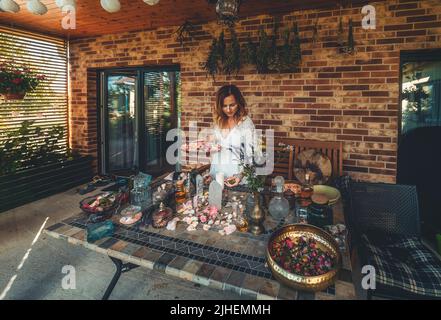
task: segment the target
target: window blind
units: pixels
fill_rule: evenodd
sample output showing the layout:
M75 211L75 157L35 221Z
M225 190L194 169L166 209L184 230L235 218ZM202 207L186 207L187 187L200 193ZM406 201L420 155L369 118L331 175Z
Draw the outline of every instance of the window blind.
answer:
M0 98L0 145L9 132L17 130L24 120L34 121L33 126L38 126L45 130L58 126L64 127L64 137L57 142L65 151L68 143L68 99L67 92L68 88L67 59L68 50L66 41L61 39L11 28L0 26L0 62L4 61L28 66L37 73L45 75L46 79L40 83L36 90L27 94L23 100L5 100ZM30 144L42 142L42 137L29 137Z

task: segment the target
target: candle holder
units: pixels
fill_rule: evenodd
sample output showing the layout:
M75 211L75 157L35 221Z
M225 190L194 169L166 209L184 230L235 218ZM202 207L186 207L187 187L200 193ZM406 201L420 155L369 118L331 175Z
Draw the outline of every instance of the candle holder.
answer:
M254 235L258 235L262 234L265 230L263 224L263 223L265 219L265 214L261 206L260 196L260 192L254 192L254 207L251 208L249 212L249 227L248 231Z

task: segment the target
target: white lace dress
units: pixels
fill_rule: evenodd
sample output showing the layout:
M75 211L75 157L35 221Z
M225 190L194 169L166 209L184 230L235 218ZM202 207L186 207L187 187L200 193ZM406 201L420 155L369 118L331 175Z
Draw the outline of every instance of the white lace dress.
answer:
M221 150L213 154L211 158L211 166L210 173L214 178L218 172L223 172L225 178L238 174L242 171L240 165L242 162L246 162L252 159L253 152L256 152L258 146L255 126L250 118L247 115L243 120L234 127L228 131L223 130L216 126L214 128L214 141L221 146Z

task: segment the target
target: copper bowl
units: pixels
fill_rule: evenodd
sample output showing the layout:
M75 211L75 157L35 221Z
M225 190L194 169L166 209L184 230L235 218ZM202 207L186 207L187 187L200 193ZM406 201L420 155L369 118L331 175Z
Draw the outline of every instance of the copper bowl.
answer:
M332 236L320 228L306 224L289 224L275 231L271 236L268 242L266 253L267 262L274 276L279 282L297 290L312 291L314 292L323 290L334 283L340 269L342 260L338 245ZM286 237L297 238L301 236L308 238L312 238L316 240L318 248L330 254L334 257L334 268L323 275L315 276L304 276L290 272L284 269L275 262L270 254L273 242L283 241Z

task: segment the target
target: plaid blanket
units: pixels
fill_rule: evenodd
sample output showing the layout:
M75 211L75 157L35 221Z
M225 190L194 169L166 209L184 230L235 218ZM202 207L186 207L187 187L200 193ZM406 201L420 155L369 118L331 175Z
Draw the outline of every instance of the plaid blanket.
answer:
M421 241L415 237L395 236L391 238L385 243L374 243L368 239L367 235L362 235L362 241L367 251L368 260L368 264L374 266L376 271L376 280L377 284L400 289L410 293L423 296L429 298L441 298L441 263L435 255L425 247Z

